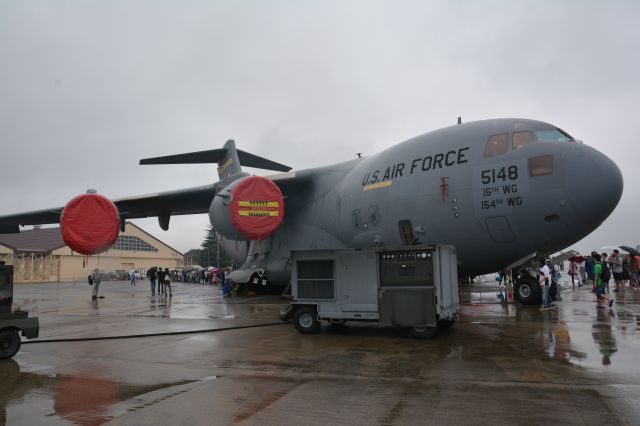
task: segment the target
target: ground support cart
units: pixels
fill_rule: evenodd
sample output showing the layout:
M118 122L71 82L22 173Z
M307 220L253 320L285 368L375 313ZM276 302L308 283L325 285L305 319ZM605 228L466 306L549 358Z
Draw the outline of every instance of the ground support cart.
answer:
M457 318L459 308L457 262L455 247L443 245L431 245L397 248L386 248L296 251L292 253L292 303L280 312L283 319L292 318L296 329L302 333L320 332L322 320L334 324L342 324L348 321L371 321L381 326L398 327L409 327L415 337L430 337L439 328L452 325Z
M0 359L12 358L19 351L21 344L20 333L28 339L37 338L39 333L39 323L38 318L29 318L27 312L23 311L12 311L13 291L13 267L10 265L0 265Z

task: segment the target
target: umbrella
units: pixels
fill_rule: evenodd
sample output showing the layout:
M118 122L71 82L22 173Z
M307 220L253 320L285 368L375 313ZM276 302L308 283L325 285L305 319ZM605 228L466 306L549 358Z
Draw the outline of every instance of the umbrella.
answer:
M634 256L640 256L640 251L637 250L628 246L620 246L620 249L626 251Z
M585 259L584 257L580 255L576 255L569 258L568 261L577 263L581 263L581 262L585 261Z

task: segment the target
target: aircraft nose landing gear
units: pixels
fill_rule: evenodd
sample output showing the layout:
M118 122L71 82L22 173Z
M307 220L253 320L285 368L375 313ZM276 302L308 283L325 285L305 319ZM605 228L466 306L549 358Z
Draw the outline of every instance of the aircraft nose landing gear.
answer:
M517 300L524 305L537 305L541 303L542 296L540 286L535 278L530 276L524 276L517 279L515 286L515 295Z

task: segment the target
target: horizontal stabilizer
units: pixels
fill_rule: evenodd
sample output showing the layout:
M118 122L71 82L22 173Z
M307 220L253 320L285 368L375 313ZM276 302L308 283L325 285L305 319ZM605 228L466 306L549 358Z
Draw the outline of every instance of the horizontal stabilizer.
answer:
M140 160L140 165L175 164L194 164L219 163L227 157L227 147L223 148L167 156L144 159ZM237 154L241 165L249 167L286 172L290 171L291 167L275 162L253 154L241 150L237 150Z

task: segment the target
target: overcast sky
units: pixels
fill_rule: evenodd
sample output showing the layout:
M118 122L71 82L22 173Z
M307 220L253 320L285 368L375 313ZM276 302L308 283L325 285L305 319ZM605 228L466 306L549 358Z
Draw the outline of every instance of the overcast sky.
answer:
M62 205L89 187L108 197L117 198L216 182L216 165L138 166L141 158L221 147L227 139L234 138L239 148L300 169L347 160L357 152L372 154L411 137L452 124L460 114L464 121L502 117L521 117L549 121L611 157L623 171L626 189L618 208L601 227L574 247L584 251L610 244L640 244L636 229L640 200L635 182L640 178L640 149L637 144L640 92L640 1L441 1L111 1L0 1L0 215ZM182 252L200 245L208 222L206 215L173 217L169 232L161 231L155 219L133 221Z

